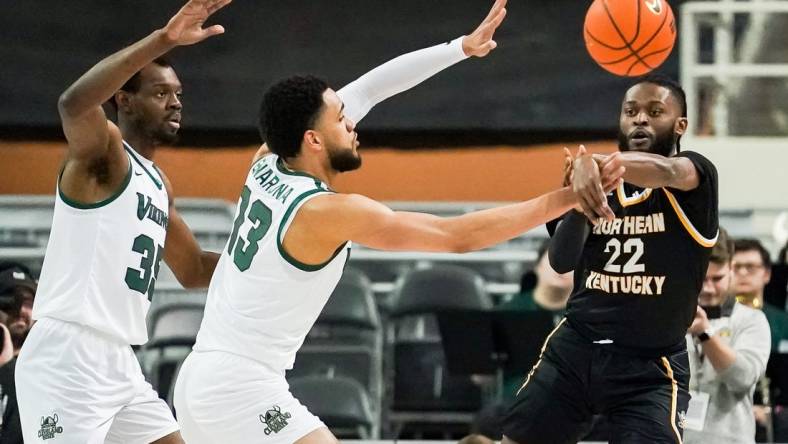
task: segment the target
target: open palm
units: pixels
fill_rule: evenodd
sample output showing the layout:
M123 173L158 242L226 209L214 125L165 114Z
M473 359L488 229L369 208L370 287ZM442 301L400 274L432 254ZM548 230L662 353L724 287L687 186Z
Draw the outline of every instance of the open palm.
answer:
M505 8L507 0L496 0L489 13L480 25L470 34L464 37L463 42L463 50L467 56L485 57L491 51L497 47L497 44L493 38L495 32L502 22L507 12Z
M195 44L209 37L224 33L224 28L220 25L214 25L203 29L203 25L211 15L231 2L233 0L191 0L185 5L172 17L163 30L167 39L175 45L181 46Z

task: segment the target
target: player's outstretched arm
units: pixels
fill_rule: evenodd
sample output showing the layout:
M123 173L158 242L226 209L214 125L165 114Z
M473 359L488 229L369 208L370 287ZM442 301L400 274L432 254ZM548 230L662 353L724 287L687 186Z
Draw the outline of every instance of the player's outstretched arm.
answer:
M412 88L445 69L469 57L484 57L498 46L493 36L506 15L506 0L496 0L486 17L472 33L449 42L404 54L379 66L337 91L345 106L345 115L356 123L360 122L375 105L395 95ZM255 162L270 152L264 143L255 154L252 161Z
M653 188L668 187L686 191L694 189L700 184L700 177L694 163L687 157L665 157L657 154L641 152L630 151L625 153L617 152L609 155L593 154L594 159L598 164L603 176L607 170L614 168L613 164L617 163L626 167L626 172L623 177L626 182L645 188Z
M65 135L68 141L70 158L93 158L103 155L111 146L116 148L117 152L122 154L121 136L115 125L108 122L101 106L106 101L130 78L143 67L176 46L194 44L211 36L223 33L224 29L219 25L203 28L204 22L215 12L232 0L191 0L172 17L165 27L156 31L132 45L106 58L93 67L66 90L60 97L58 107Z
M179 214L174 204L172 185L167 177L161 173L169 196L168 223L166 237L166 245L163 258L181 285L185 288L204 288L208 286L220 256L218 253L202 250L188 226Z
M398 251L451 252L459 253L483 249L508 240L561 215L576 204L575 196L568 187L547 193L536 198L523 202L475 212L455 217L444 218L428 214L407 212L396 212L375 201L360 195L340 194L315 197L302 208L285 237L285 248L288 248L288 238L292 230L307 231L325 246L325 252L329 254L344 242L348 240L381 250Z

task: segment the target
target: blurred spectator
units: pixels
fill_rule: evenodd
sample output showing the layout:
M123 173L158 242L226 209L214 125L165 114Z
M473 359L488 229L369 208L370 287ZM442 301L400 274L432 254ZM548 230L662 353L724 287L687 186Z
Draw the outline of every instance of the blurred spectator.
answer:
M495 309L510 311L544 311L552 314L556 325L564 315L565 308L573 287L573 272L562 274L555 272L550 265L547 252L549 245L549 239L539 247L536 261L533 270L526 273L521 281L521 292L508 301L498 305ZM502 438L501 425L502 416L506 413L509 404L524 381L525 375L505 375L503 387L503 397L502 401L487 406L481 410L474 421L473 432L499 440Z
M15 390L14 377L16 358L32 325L32 306L37 285L28 268L18 263L1 263L0 268L0 327L3 337L0 355L0 408L2 416L2 424L0 428L0 444L23 443Z
M753 395L759 379L765 371L770 351L770 335L769 324L761 311L737 302L731 284L732 277L731 262L734 247L724 230L720 229L718 241L712 251L708 268L699 299L699 304L693 322L688 330L687 339L691 377L689 387L693 398L686 416L687 422L684 432L684 442L688 444L714 443L719 444L755 442L755 419L753 415Z
M562 274L557 273L550 265L547 252L549 245L549 239L540 246L533 271L535 281L532 288L527 287L528 280L524 278L521 284L521 292L508 301L497 306L498 310L521 311L545 311L553 314L555 323L559 323L564 314L567 302L573 287L573 272ZM506 378L503 389L505 401L513 400L516 392L522 383L525 375L513 375Z
M493 440L483 435L477 434L472 434L467 436L466 436L459 441L458 440L458 444L494 444Z
M778 308L782 308L786 307L786 300L788 297L788 242L779 252L776 261L772 264L771 271L771 275L769 281L764 290L764 299L766 303ZM788 349L786 349L781 352L788 352Z
M764 289L771 277L772 263L768 252L758 240L752 239L737 239L735 243L735 250L732 264L734 275L733 282L737 301L754 308L762 309L769 323L772 341L772 350L779 350L781 341L788 339L788 314L783 307L776 307L766 303L764 299Z

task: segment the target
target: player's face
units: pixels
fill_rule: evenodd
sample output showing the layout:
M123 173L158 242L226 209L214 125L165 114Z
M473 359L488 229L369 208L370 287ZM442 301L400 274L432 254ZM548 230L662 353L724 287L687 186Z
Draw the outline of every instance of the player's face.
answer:
M719 306L724 302L730 293L732 272L729 263L718 264L710 261L699 298L699 304L703 306Z
M325 104L324 108L315 126L315 130L319 132L323 140L330 165L335 171L342 172L351 171L357 169L361 166L362 161L357 149L359 145L357 134L355 130L355 123L344 115L344 105L336 93L332 89L327 89L323 96Z
M164 67L151 63L140 71L140 86L138 92L130 94L130 101L131 117L139 130L145 135L158 143L171 144L177 140L177 133L180 127L182 105L181 101L182 93L182 86L174 70L170 67Z
M674 152L676 141L686 128L687 120L681 116L681 107L679 102L673 95L669 89L652 83L639 83L628 90L623 100L620 117L619 140L619 150L624 151L643 151L668 156Z
M765 266L759 252L752 250L750 251L742 251L734 253L733 262L734 288L737 294L746 295L753 295L761 293L764 287L768 284L770 277L770 272Z

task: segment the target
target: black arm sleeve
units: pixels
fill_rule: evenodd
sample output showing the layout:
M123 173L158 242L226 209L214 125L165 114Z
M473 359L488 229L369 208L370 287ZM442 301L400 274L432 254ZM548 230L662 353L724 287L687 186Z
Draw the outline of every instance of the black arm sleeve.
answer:
M585 216L581 213L573 210L566 214L556 228L555 233L551 240L548 252L548 258L551 266L557 273L565 273L573 271L581 256L585 242L590 232L590 227Z

